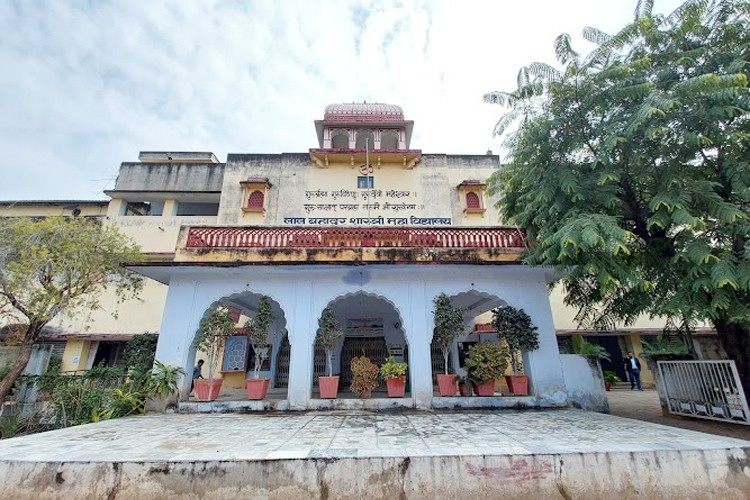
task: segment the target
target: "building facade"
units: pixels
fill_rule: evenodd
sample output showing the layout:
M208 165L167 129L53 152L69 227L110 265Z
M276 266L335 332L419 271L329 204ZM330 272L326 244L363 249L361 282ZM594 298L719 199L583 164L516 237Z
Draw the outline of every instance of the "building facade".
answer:
M148 256L147 261L130 268L148 278L140 299L116 305L105 296L103 300L113 306L58 321L47 334L47 342L64 342L63 371L73 372L88 369L99 359L115 365L124 341L138 333L159 332L157 359L190 372L200 354L194 346L201 319L218 304L234 312L238 327L255 314L261 296L269 296L273 307L270 356L261 369L288 409L320 408L316 378L326 370L323 352L314 344L319 318L324 308L331 306L346 334L335 351L334 369L347 387L351 357L364 353L378 363L390 355L409 363L409 392L403 405L424 408L441 405L434 392L434 374L443 371L442 357L432 344L434 298L443 292L467 311L464 332L453 346L450 364L461 375L464 355L471 344L497 338L488 326L493 308L506 304L526 310L539 330L540 349L524 354L524 367L531 384L530 406L559 406L572 402L571 365L559 352L556 332L568 333L569 311L553 297L553 309L546 289L551 278L544 269L528 267L518 262L524 246L521 229L499 225L500 215L486 189L488 178L500 168L498 156L429 154L411 147L413 122L405 119L400 106L356 103L328 105L322 119L314 122L318 145L305 153L229 154L224 164L211 153L141 152L138 162L123 162L109 202L15 202L0 205L4 215L79 215L100 217L132 237ZM252 348L239 331L216 366L227 390L242 387L251 367ZM185 379L181 398L187 399L190 381Z

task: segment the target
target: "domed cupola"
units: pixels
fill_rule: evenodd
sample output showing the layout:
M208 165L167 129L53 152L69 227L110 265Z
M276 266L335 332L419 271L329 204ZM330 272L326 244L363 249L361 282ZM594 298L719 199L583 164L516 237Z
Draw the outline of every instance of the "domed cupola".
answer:
M332 159L339 161L347 154L352 163L367 151L373 154L375 161L391 163L398 161L408 168L412 168L419 160L422 152L409 150L413 126L413 121L404 119L403 109L397 105L381 103L364 103L339 103L326 106L323 120L316 120L315 123L320 149L310 149L311 157L318 166L326 168Z

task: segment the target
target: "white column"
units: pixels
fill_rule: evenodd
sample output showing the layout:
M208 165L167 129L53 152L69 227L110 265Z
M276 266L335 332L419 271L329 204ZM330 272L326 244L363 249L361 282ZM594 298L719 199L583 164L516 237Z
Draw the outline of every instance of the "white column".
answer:
M404 317L407 337L409 342L409 358L410 386L413 399L417 408L424 409L432 408L433 389L430 347L432 336L432 326L430 322L430 309L431 301L427 298L424 282L412 282L409 286L409 293L410 307L405 307L401 310L407 313Z
M163 363L182 368L186 374L182 380L180 391L181 399L186 399L189 391L195 352L193 343L200 318L194 312L197 283L191 282L178 282L170 284L167 295L159 335L155 358Z
M290 319L289 337L291 345L289 382L288 387L288 398L290 409L305 409L311 397L313 362L313 343L314 327L311 323L311 318L315 317L312 311L313 295L312 283L308 281L296 282L295 289L295 297L294 306L285 310L293 315Z
M547 289L545 283L541 283L537 286L526 289L523 298L523 303L513 305L517 307L522 307L532 319L532 323L538 327L538 338L540 346L537 350L524 353L523 360L525 369L530 381L530 394L557 404L565 404L567 395L555 330Z

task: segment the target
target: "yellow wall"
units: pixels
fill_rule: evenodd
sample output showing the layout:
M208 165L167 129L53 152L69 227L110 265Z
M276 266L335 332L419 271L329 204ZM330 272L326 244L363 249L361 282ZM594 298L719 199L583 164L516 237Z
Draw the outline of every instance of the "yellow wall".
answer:
M71 340L73 339L67 341L61 365L61 372L73 372L85 370L87 367L88 358L90 350L91 342L87 340Z
M84 204L78 205L74 203L54 203L41 201L33 204L18 204L0 205L0 217L35 217L58 216L71 216L74 208L78 208L81 212L78 216L104 216L107 212L107 205L94 205Z

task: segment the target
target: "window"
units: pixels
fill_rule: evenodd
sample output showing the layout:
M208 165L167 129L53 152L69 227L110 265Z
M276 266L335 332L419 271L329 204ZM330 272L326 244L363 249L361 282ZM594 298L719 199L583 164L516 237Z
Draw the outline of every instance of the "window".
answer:
M478 180L466 180L458 185L459 199L464 204L463 211L465 215L477 214L483 217L486 211L484 197L485 195L486 183Z
M386 130L381 133L380 150L399 150L399 135L397 131L393 130Z
M473 192L468 192L466 195L466 209L481 209L479 198L477 194Z
M252 210L263 210L264 206L264 196L263 192L257 190L252 192L248 200L247 207Z
M332 142L331 147L337 149L349 149L349 135L347 131L342 130L338 130L332 133Z
M248 178L247 180L239 182L242 188L242 204L241 209L245 212L265 213L265 198L271 186L267 178Z
M358 176L357 180L358 188L361 189L370 189L374 188L374 177L366 176Z

